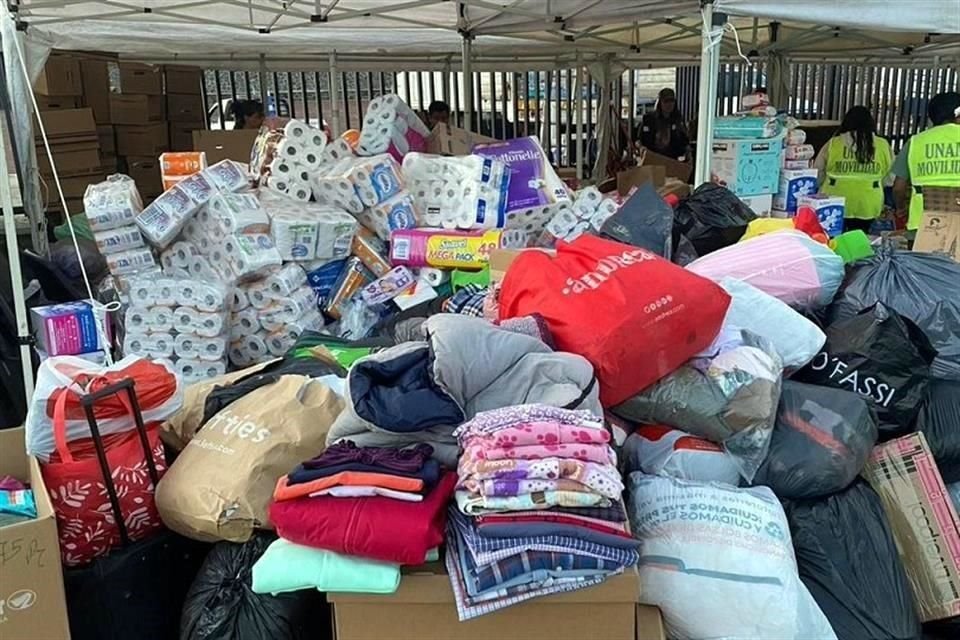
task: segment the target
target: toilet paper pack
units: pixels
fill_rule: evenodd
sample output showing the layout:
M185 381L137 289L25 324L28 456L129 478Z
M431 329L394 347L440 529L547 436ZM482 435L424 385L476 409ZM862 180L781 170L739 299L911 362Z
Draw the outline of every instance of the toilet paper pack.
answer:
M387 94L371 100L365 113L358 144L358 155L371 156L388 153L398 161L402 161L404 155L413 151L424 151L430 131L415 112L397 94Z
M262 233L268 233L270 229L270 221L266 211L257 197L251 193L218 193L211 198L207 208L208 213L226 234Z
M448 157L417 153L410 153L403 158L403 176L426 225L447 228L493 228L505 226L505 218L510 172L504 163L498 160L474 155L457 157Z
M93 233L96 244L101 254L117 253L139 248L144 246L144 241L140 230L133 224L102 231L94 231Z
M419 215L412 195L404 190L393 197L363 211L357 215L357 220L362 224L374 232L384 241L389 241L391 231L413 229L419 225Z
M104 231L114 228L131 224L143 208L142 202L134 181L126 175L115 174L110 176L104 181L87 186L83 197L85 213L92 231Z
M487 158L503 162L509 167L510 175L506 208L507 212L570 201L570 197L565 186L553 169L537 138L530 136L499 142L481 143L474 146L472 153Z

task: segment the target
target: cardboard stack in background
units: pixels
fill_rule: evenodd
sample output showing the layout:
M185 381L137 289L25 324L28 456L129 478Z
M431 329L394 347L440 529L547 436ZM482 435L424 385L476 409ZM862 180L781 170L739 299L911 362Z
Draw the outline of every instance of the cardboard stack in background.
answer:
M116 56L111 54L89 53L76 53L80 65L82 84L81 105L91 109L96 123L97 134L100 145L101 165L104 174L109 175L116 172L118 168L115 131L111 117L110 104L112 86L111 75L116 76Z
M120 61L118 65L118 82L115 93L110 95L110 115L116 134L116 149L119 160L119 169L134 178L141 196L148 201L162 192L158 159L161 153L169 150L169 134L167 120L166 101L163 89L163 73L161 67Z
M167 117L169 122L170 151L193 151L193 131L204 130L206 117L202 93L203 71L197 67L174 66L169 65L165 67Z

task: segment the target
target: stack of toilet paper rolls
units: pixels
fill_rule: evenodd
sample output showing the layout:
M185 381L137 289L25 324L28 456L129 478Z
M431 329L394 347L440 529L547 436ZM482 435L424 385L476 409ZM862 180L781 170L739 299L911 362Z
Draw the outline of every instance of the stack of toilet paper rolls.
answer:
M230 323L229 360L236 366L242 367L282 355L293 346L300 334L306 330L317 330L323 327L324 321L318 309L316 294L308 284L305 271L297 263L287 263L263 279L242 285L236 289Z
M353 157L353 153L346 141L339 139L328 143L326 132L294 119L286 124L281 135L275 135L269 139L261 162L265 163L260 172L269 189L298 201L305 202L309 201L313 195L311 179L324 168L328 168L347 158Z
M193 279L161 278L140 278L132 278L129 294L129 305L124 314L124 355L133 354L151 358L163 358L172 362L176 371L189 383L221 375L226 371L227 351L229 331L228 318L232 295L228 288L218 283Z
M550 245L556 240L572 241L584 233L599 231L608 218L615 214L618 209L617 202L604 196L596 187L590 186L578 192L574 201L572 207L563 209L555 214L547 223L542 238L542 243Z
M274 244L283 261L309 262L318 260L329 261L345 258L349 255L354 236L359 226L357 219L341 209L328 205L316 203L302 203L268 191L262 191L260 201L270 220L270 229Z
M389 152L399 163L408 152L425 151L430 131L416 113L397 94L387 94L370 101L364 119L358 143L358 154L364 156L373 156Z
M506 195L510 177L509 168L501 161L474 155L449 157L418 153L409 153L403 159L403 173L404 179L425 225L450 229L501 228L506 225Z
M126 175L116 174L102 182L89 185L84 193L84 206L89 225L100 253L104 255L110 272L115 276L123 276L156 268L156 262L152 253L145 245L143 235L134 222L142 210L142 202L133 180Z

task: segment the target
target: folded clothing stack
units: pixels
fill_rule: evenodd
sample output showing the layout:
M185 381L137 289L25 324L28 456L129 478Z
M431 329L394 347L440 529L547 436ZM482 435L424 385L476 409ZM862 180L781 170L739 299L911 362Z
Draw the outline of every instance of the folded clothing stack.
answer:
M314 586L330 591L392 592L399 583L400 564L416 565L435 558L431 553L443 541L447 507L456 485L456 473L444 471L433 455L433 448L425 443L406 449L379 447L359 447L348 440L328 447L320 456L304 462L278 481L270 511L270 519L282 540L274 544L287 549L282 553L266 554L259 569L272 577L260 584L264 591L281 592L292 588L276 577L286 575L272 564L287 556L309 557L318 569ZM290 572L290 579L302 585L303 577ZM370 575L370 582L365 582L362 575Z
M446 561L461 621L473 618L538 596L578 589L596 584L638 562L637 544L627 528L621 496L623 485L602 419L586 411L565 410L545 405L530 404L482 412L455 432L464 451L459 461L456 507L452 507L448 525Z

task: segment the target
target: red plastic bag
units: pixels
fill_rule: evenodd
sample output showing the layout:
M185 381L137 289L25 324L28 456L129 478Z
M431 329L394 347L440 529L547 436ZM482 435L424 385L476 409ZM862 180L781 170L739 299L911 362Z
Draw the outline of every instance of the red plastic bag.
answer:
M68 408L68 394L59 394L53 412L53 428L57 449L48 462L41 464L41 471L52 502L58 526L61 555L65 566L76 566L84 564L120 545L121 537L96 451L90 439L67 442L66 419ZM123 432L104 436L103 443L112 482L119 500L121 513L130 541L136 541L161 528L162 523L154 502L155 491L136 427ZM159 438L159 423L146 424L148 442L157 472L161 476L166 467L162 444ZM132 425L132 410L124 394L120 393L105 400L123 406Z
M582 236L572 243L558 243L556 258L539 251L524 252L510 266L500 289L500 320L539 312L546 320L559 349L582 355L594 365L600 385L601 402L606 407L618 404L667 375L710 344L718 333L730 302L728 294L714 283L669 262L646 250L590 236Z

